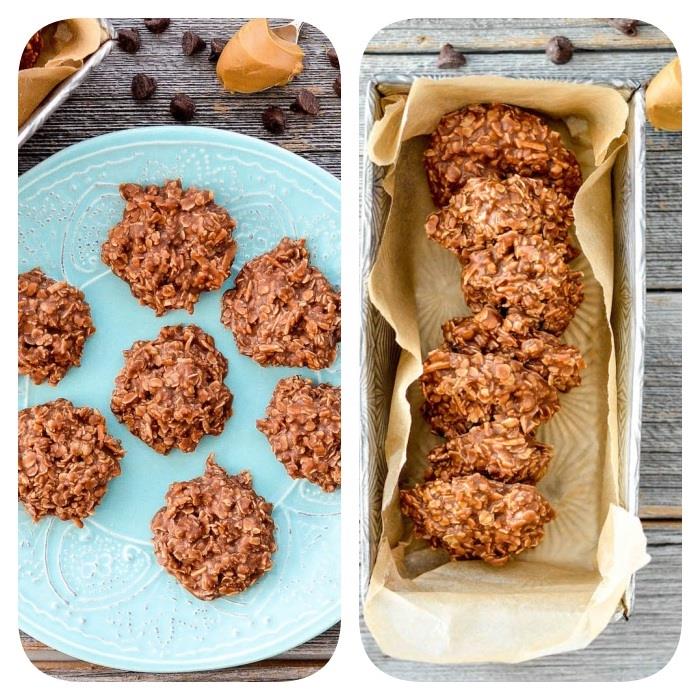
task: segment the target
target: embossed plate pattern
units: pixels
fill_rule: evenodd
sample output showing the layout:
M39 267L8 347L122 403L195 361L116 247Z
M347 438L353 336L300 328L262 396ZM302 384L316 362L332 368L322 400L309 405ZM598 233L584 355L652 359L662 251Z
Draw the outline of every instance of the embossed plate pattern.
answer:
M84 141L53 156L19 178L19 271L39 265L47 274L82 288L91 307L97 331L87 342L81 367L72 369L57 387L36 386L19 377L19 408L62 397L100 410L126 450L121 476L112 481L104 500L82 529L50 517L34 524L19 504L19 620L21 629L52 647L83 660L129 670L167 672L214 669L251 662L286 651L327 629L340 618L339 589L340 493L326 494L309 482L292 480L274 457L264 436L255 429L255 420L262 416L277 380L296 373L339 385L340 357L330 369L318 372L288 368L262 368L238 352L231 333L219 322L220 299L245 261L273 247L282 236L305 237L314 263L336 285L340 285L340 183L325 171L278 147L234 133L194 127L157 127L119 132ZM238 246L231 277L220 291L202 295L192 316L181 310L157 318L150 308L139 306L126 285L101 263L98 250L108 231L121 217L122 202L117 189L120 182L158 183L177 176L187 185L213 189L216 199L239 223L234 233ZM150 521L171 482L200 476L210 451L227 471L251 470L255 489L273 504L278 547L272 570L243 594L210 602L198 601L156 564L150 542ZM155 337L163 325L194 322L210 333L229 362L228 385L234 396L234 413L221 436L204 438L194 453L160 456L121 426L108 408L114 379L122 364L122 352L138 339Z

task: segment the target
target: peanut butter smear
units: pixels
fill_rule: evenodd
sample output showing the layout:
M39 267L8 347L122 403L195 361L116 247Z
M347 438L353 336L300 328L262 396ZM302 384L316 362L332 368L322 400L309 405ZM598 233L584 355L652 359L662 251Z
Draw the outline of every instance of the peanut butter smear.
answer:
M266 19L253 19L246 23L227 43L217 63L217 74L225 89L231 92L254 93L276 86L285 85L302 72L304 52L296 43L284 40L269 27Z

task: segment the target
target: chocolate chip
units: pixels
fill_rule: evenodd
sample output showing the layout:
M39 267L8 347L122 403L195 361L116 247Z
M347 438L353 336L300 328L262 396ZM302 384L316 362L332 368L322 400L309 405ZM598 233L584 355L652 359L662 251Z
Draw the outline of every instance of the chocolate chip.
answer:
M294 102L289 106L292 111L305 113L311 115L317 115L320 110L320 106L318 98L309 90L304 88L300 90Z
M143 100L148 98L155 92L157 85L157 80L144 73L138 73L132 78L131 90L133 97L138 100Z
M153 33L158 34L163 32L169 27L171 19L166 18L147 18L143 20L147 29Z
M182 50L185 55L190 56L203 50L206 45L205 41L195 33L187 30L182 37Z
M614 28L628 36L637 36L637 28L639 24L639 20L624 18L610 18L606 21Z
M462 67L466 64L466 57L455 49L450 43L445 43L441 49L437 61L437 67L443 69L450 69Z
M262 121L265 128L270 132L278 135L284 132L286 128L286 115L281 108L275 106L271 106L262 112Z
M554 64L564 64L570 61L574 52L574 47L572 43L567 37L561 36L554 36L549 41L546 48L546 55Z
M128 53L136 53L140 47L140 37L137 29L133 28L128 28L126 29L120 29L117 33L117 43L121 49Z
M170 111L172 115L176 120L184 122L191 120L195 113L196 109L195 104L190 97L183 93L176 93L170 103Z
M337 53L335 49L332 47L326 50L326 55L330 64L336 69L340 67L338 58Z
M341 76L339 75L334 79L333 86L333 90L338 97L341 97Z
M227 40L223 39L212 39L210 43L210 50L209 61L217 62L227 43Z

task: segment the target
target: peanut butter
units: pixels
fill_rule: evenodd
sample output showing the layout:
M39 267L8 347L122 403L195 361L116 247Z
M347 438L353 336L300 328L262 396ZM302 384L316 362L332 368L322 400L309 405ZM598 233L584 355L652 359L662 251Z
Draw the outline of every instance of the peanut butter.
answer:
M682 93L680 60L676 58L664 67L651 81L646 91L647 116L649 120L656 128L674 131L682 129Z
M253 19L245 24L227 43L217 63L217 74L225 89L232 92L253 93L289 83L294 77L302 72L304 51L295 43L285 40L279 36L269 27L266 19Z

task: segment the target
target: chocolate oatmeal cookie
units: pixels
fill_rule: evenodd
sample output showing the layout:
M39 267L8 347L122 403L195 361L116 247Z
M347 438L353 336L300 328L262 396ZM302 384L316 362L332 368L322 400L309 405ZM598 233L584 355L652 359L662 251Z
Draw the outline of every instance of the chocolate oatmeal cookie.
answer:
M166 454L175 447L187 453L193 451L205 435L219 435L224 429L226 420L232 415L232 394L224 383L228 368L228 361L216 348L212 337L194 325L164 326L155 340L136 341L131 348L124 352L125 365L116 378L110 407L119 420L136 436L160 453Z
M106 492L109 480L120 474L120 460L125 454L119 441L108 434L104 417L96 410L88 407L76 407L68 400L61 398L51 402L22 410L18 417L18 496L34 522L47 515L53 515L63 520L72 520L78 527L82 527L82 520L92 514Z
M474 474L446 481L431 481L400 493L401 511L415 522L415 535L429 541L432 547L444 547L453 559L481 559L489 564L499 566L523 551L538 546L544 535L544 526L554 518L554 510L534 486L521 484L510 485L491 480L479 474Z
M487 306L471 317L450 319L442 327L445 342L452 351L467 354L476 350L484 353L497 352L521 362L525 368L538 373L552 386L561 391L566 392L579 385L586 365L581 352L574 346L563 343L559 338L547 332L535 330L533 319L515 310L509 310L504 317L493 307Z
M326 384L314 385L312 381L299 375L280 380L273 393L265 418L257 421L257 427L267 438L276 456L292 478L305 478L329 492L340 486L341 478L340 453L341 442L340 429L340 388Z
M317 268L311 266L304 240L294 240L284 237L275 249L251 260L245 264L236 278L234 287L223 295L221 321L232 331L240 352L263 366L307 367L313 369L327 368L335 361L336 346L340 339L340 295Z
M462 289L468 305L476 312L488 304L501 310L516 309L535 321L538 328L558 336L566 329L583 299L582 273L571 269L567 263L568 249L565 244L552 244L538 235L525 236L510 232L499 237L495 244L483 250L471 253L462 271Z
M232 234L236 223L223 208L215 204L212 191L193 188L184 191L179 180L170 180L162 186L152 185L122 184L119 189L126 203L122 220L111 229L101 251L101 259L116 275L129 284L132 294L144 305L151 307L159 316L173 309L185 309L191 314L201 293L219 289L229 276L236 249Z
M430 451L427 457L429 466L426 475L426 479L449 480L457 476L464 476L475 473L480 473L490 478L507 483L519 482L526 483L534 483L540 480L546 472L552 456L552 446L536 441L532 435L524 433L517 418L510 417L476 426L467 432L452 439Z
M449 438L453 438L465 433L475 425L510 416L517 419L524 433L530 433L541 423L552 417L560 409L557 392L544 381L541 376L524 368L521 363L498 353L483 354L479 352L460 354L439 348L429 353L423 364L423 373L420 378L422 391L426 400L422 408L424 416L435 433Z
M191 593L202 600L212 600L219 597L240 593L252 585L273 566L272 555L276 550L274 535L274 522L271 515L273 507L253 490L251 474L246 470L232 477L215 462L214 455L210 455L207 460L204 475L189 481L172 483L165 495L165 506L156 513L151 523L155 553L158 562Z
M81 291L64 281L57 281L47 277L38 267L18 275L18 370L20 374L27 375L37 384L47 381L53 385L57 384L73 366L79 366L84 345L88 337L94 333L95 329L92 323L90 309Z
M425 227L427 236L455 254L463 261L473 252L492 244L502 234L511 231L526 235L536 234L553 243L566 243L569 230L573 223L572 201L564 194L545 185L542 180L513 175L501 181L494 176L468 179L463 187L453 195L446 206L428 215Z
M431 192L436 206L445 206L453 194L464 186L468 179L493 174L501 178L516 174L526 177L536 177L573 200L582 182L581 171L574 154L563 145L560 134L548 126L542 117L517 107L503 104L479 104L468 106L444 116L437 125L424 156L424 163Z

